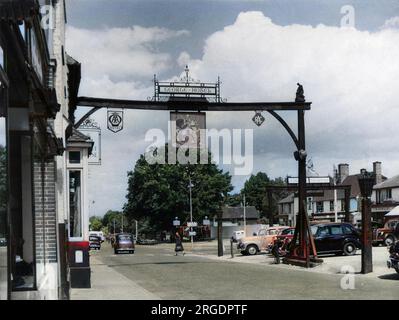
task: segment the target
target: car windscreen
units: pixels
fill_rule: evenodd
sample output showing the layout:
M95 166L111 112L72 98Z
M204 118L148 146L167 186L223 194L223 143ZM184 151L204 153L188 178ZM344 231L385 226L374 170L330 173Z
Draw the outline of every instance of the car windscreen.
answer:
M294 229L284 229L281 233L281 235L290 235L294 233Z
M132 237L129 235L119 235L118 237L118 241L127 241L125 242L129 241L132 241Z

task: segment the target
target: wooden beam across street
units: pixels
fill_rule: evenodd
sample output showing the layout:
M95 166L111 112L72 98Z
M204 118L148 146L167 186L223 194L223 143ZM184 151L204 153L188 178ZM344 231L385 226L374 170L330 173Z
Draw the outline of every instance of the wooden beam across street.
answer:
M186 98L182 99L176 98L165 101L128 100L85 97L79 97L77 100L77 105L83 107L111 108L120 109L139 109L172 111L176 110L183 111L252 111L256 110L263 111L273 110L275 111L310 110L311 106L311 102L227 102L210 102L203 98Z

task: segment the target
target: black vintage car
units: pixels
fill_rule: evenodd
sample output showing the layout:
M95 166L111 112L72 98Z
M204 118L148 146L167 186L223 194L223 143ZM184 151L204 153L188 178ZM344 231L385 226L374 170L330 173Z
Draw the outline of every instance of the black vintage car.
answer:
M89 237L89 244L90 250L100 250L101 248L101 238L97 236L92 235L90 236Z
M328 223L324 224L319 224L311 226L312 233L314 237L316 249L318 254L337 254L352 255L356 254L357 249L361 249L361 242L359 233L351 224L347 223Z
M132 235L126 233L116 234L114 244L113 242L114 253L117 254L121 252L125 252L132 253L134 254L135 248L134 240Z

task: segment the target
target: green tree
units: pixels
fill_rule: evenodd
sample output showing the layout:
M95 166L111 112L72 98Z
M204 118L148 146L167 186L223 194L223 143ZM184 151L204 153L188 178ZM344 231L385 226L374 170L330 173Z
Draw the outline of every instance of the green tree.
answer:
M247 205L255 206L258 211L260 212L262 217L267 217L270 211L276 214L277 210L277 202L288 194L284 191L274 192L273 195L273 201L269 204L266 188L269 186L284 186L285 184L283 178L270 179L266 173L262 172L258 172L256 175L252 175L245 183L243 188L241 191L241 195L245 193Z
M107 228L108 232L111 233L117 233L121 232L122 212L120 211L108 210L105 214L102 219L102 225ZM115 229L114 231L114 227L115 225Z
M229 194L227 198L226 203L229 206L234 207L241 206L243 202L243 198L241 194L240 193L236 193L234 194Z
M210 217L217 213L228 194L232 189L231 182L231 176L219 169L215 164L211 163L211 156L208 152L208 164L149 164L142 154L138 160L133 171L128 172L128 185L127 202L124 207L124 211L129 218L139 220L140 232L152 233L159 231L171 229L173 218L178 217L182 223L189 220L189 177L193 183L192 194L193 219L199 221L206 216ZM166 145L157 151L167 153L168 146Z
M102 222L102 218L101 217L93 216L89 219L90 226L90 230L93 231L101 231L101 230L103 226Z

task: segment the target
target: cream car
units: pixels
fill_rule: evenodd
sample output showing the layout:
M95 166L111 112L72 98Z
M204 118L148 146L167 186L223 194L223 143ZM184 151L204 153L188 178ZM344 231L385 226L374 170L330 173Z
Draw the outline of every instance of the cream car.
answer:
M271 227L267 229L261 229L255 236L245 237L241 238L238 242L237 249L240 250L243 255L255 255L259 252L266 252L270 243L272 243L278 235L280 235L282 231L290 227L287 226L280 226L278 227Z

